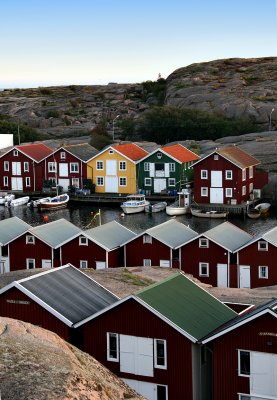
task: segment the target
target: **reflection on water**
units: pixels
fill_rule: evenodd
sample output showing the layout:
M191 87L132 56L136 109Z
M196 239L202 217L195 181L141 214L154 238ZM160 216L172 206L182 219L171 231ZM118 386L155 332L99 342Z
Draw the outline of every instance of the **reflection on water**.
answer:
M9 208L0 205L0 219L10 218L8 217L16 216L33 226L36 226L44 223L43 216L48 215L48 223L63 217L82 229L86 229L88 226L92 228L99 225L99 216L92 220L92 213L99 210L94 206L83 205L78 207L69 206L68 208L49 212L41 212L36 209L31 209L26 206L21 206ZM157 225L170 219L165 212L151 214L141 213L130 215L124 215L120 208L113 208L101 207L101 222L102 224L115 220L135 232L139 233L153 226ZM277 226L277 210L271 207L269 217L255 220L239 217L230 217L229 221L253 235L265 232L272 228ZM185 224L198 233L204 232L223 222L225 220L207 219L194 217L190 215L176 216L176 220Z

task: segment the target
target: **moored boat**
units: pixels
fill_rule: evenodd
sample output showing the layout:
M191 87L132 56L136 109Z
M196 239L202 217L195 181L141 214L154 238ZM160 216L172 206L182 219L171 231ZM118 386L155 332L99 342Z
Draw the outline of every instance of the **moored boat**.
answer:
M23 197L11 199L12 200L8 200L5 202L5 206L9 207L13 207L27 204L30 198L29 196L23 196Z
M190 212L190 199L191 189L187 188L178 193L178 198L175 202L171 204L166 207L166 214L172 216L176 216L185 214Z
M270 203L259 203L261 204L257 204L254 208L259 211L261 215L264 215L268 213L269 211L269 209L271 205Z
M38 206L38 204L49 202L51 199L51 197L44 197L46 198L42 198L35 200L30 200L27 204L28 207L33 208L37 208Z
M191 214L194 216L204 218L227 218L228 214L228 212L222 211L213 211L215 210L207 211L203 210L194 208L191 208Z
M69 199L69 195L65 193L65 194L58 195L54 197L50 198L50 200L48 201L42 202L37 204L37 208L40 210L56 210L58 209L67 207L67 206Z
M145 195L141 194L136 194L132 195L128 195L125 202L122 203L121 206L122 209L125 214L130 214L142 212L144 211L146 206L150 204L150 202L145 199Z
M156 202L158 203L150 204L146 205L145 208L145 212L152 213L160 212L161 211L165 210L167 203L165 202Z
M5 205L5 203L14 199L15 199L15 195L14 194L10 194L6 193L6 194L0 196L0 205Z
M261 214L259 210L254 208L249 208L246 213L247 213L247 216L252 219L256 219L260 218Z

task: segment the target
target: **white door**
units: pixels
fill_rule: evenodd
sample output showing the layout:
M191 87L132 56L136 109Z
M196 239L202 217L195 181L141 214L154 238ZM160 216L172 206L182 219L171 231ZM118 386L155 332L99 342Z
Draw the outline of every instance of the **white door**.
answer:
M106 176L105 183L105 191L108 193L118 193L118 177L110 176Z
M277 354L266 353L258 352L251 352L250 355L250 395L256 396L260 398L277 399ZM252 399L256 398L251 396L251 400Z
M170 261L168 260L160 260L160 267L164 267L169 268L170 266Z
M68 177L69 173L68 175L68 163L60 163L59 166L59 176L62 177Z
M166 189L166 179L154 179L154 192L157 193L161 193L161 191Z
M211 171L211 187L218 187L218 188L222 187L222 171Z
M51 259L42 259L42 263L41 267L44 268L52 268L52 263Z
M215 188L211 187L210 190L210 203L216 204L214 203L223 204L223 188Z
M228 287L227 267L227 264L217 264L217 287Z
M5 273L10 272L9 257L1 257L0 264L0 274L3 273Z
M153 339L148 338L125 335L120 335L120 371L134 374L139 375L153 377Z
M21 175L21 163L19 162L12 162L12 175Z
M11 179L12 190L18 191L22 191L23 189L23 178L13 177Z
M106 175L116 176L117 171L116 166L116 160L106 160Z
M96 270L105 269L106 267L106 263L101 261L96 261Z
M70 184L70 180L68 179L58 179L58 185L62 187L63 188L63 192L68 192L68 188Z
M145 382L128 379L123 378L125 379L122 380L126 383L138 393L148 400L157 400L157 385L149 382Z
M239 287L242 288L250 288L250 266L245 266L241 265L239 268Z

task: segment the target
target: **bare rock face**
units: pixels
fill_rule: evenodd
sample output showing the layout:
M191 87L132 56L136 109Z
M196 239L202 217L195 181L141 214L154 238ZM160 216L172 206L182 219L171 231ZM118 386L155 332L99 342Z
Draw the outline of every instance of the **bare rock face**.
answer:
M167 90L165 102L168 105L175 106L181 108L190 108L202 110L209 112L217 112L229 118L245 117L249 117L266 128L268 127L271 112L277 103L277 57L242 59L238 58L219 60L203 63L193 64L187 67L178 69L171 74L167 79ZM272 127L277 126L277 110L271 114L272 122Z
M143 398L139 396L123 382L94 359L87 354L70 345L53 333L27 323L7 318L0 318L0 392L4 400L20 400L24 399L33 400L107 400L119 400L123 399L142 400Z

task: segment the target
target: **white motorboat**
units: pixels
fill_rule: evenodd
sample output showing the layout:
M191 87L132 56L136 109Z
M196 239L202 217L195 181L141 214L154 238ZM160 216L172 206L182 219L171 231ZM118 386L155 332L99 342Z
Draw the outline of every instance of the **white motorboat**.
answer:
M178 193L178 200L171 204L166 207L166 211L167 215L174 216L182 215L190 212L190 201L191 189L187 188Z
M257 204L254 208L259 211L261 215L264 215L268 213L269 211L269 209L271 205L270 203L259 203L261 204Z
M145 199L145 195L141 194L136 194L132 195L128 195L126 199L126 201L121 204L121 207L125 214L130 214L142 212L144 211L146 206L150 204L150 202Z
M40 210L56 210L58 209L67 207L67 206L69 199L69 195L65 193L65 194L58 195L49 199L49 201L42 202L37 204L37 208Z
M51 199L51 197L44 197L46 198L42 198L35 200L30 200L27 204L28 207L33 208L37 208L38 206L38 204L49 202Z
M5 206L9 207L13 207L27 204L30 198L29 196L23 196L25 197L16 198L9 200L5 202Z
M150 204L149 202L149 204L145 206L145 212L152 213L160 212L161 211L165 210L167 203L165 202L156 202L158 203Z
M0 205L5 205L5 203L14 199L15 199L15 195L13 194L6 194L1 196L0 197Z

